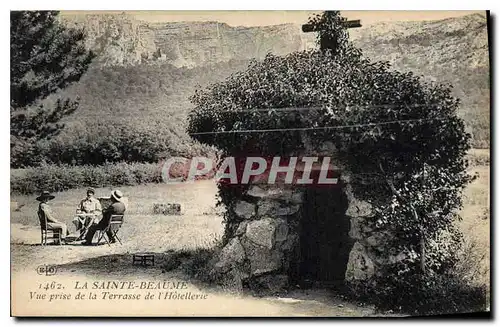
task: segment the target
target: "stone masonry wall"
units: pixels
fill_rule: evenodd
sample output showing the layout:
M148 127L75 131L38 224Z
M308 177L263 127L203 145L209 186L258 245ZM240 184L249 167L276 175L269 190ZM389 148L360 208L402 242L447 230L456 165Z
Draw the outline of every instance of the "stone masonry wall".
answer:
M345 280L349 282L354 282L367 280L379 271L378 268L389 261L394 262L403 259L399 256L387 256L384 249L384 243L392 236L382 231L377 230L375 222L375 214L371 205L365 201L357 199L353 194L351 187L347 184L345 191L348 197L349 205L346 214L350 220L350 226L349 237L355 242L351 250L345 276Z
M300 224L302 217L302 207L304 196L304 189L287 185L278 185L257 184L251 185L244 199L238 200L233 206L228 208L230 214L233 218L226 226L226 243L215 259L213 267L215 273L227 288L238 290L248 289L257 291L278 292L288 288L293 275L298 273L298 265L300 258ZM370 227L373 223L373 211L369 204L354 197L349 185L346 183L345 191L349 200L349 206L346 213L350 220L349 236L355 243L350 253L345 276L345 281L359 281L367 279L376 273L378 265L384 261L378 249L386 236Z
M229 240L217 257L214 269L228 287L239 290L246 288L257 290L280 291L288 285L293 262L299 248L299 224L301 216L300 211L303 195L300 189L295 190L277 185L251 185L244 200L237 201L234 206L227 209L236 218L232 224L226 226L226 231L230 233Z

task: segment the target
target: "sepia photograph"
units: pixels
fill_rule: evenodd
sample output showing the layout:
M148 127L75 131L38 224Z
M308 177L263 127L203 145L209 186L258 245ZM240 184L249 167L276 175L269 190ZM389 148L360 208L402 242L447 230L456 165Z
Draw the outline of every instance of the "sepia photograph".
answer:
M492 18L489 11L291 11L131 11L11 10L10 19L10 312L12 317L306 317L379 318L468 316L491 318L490 237L491 57Z

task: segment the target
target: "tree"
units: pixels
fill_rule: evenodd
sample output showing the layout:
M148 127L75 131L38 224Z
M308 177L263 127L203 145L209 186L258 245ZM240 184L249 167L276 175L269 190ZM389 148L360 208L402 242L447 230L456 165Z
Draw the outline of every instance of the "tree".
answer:
M85 35L83 30L67 28L57 20L58 11L11 11L11 91L11 159L11 163L15 166L26 164L22 162L16 162L16 153L31 149L38 140L51 137L58 133L63 127L60 122L63 117L69 115L77 109L78 103L69 99L58 100L53 108L46 108L39 102L59 90L80 79L89 66L94 56L93 52L87 51L83 43ZM37 109L29 108L35 105L39 105Z
M196 92L192 98L195 107L190 116L188 132L199 141L218 147L227 155L245 153L257 153L268 156L292 154L304 148L304 134L316 145L328 141L334 144L337 152L335 156L351 178L350 184L357 198L369 202L375 210L371 228L388 234L382 253L388 258L400 256L396 262L387 261L376 276L387 276L385 280L378 280L377 288L389 290L386 299L402 299L406 294L399 287L411 285L417 289L451 270L456 262L456 251L460 246L461 234L455 226L462 203L462 191L472 178L467 173L466 151L470 148L470 136L465 132L464 123L457 115L459 101L451 96L450 86L425 83L419 76L392 70L389 63L372 61L362 55L361 51L350 44L341 25L339 12L327 12L310 20L311 24L322 24L321 29L337 40L336 52L326 51L295 52L285 57L269 55L261 62L253 61L246 71L235 74L225 81ZM225 190L222 184L220 191L222 201L227 204L238 194ZM276 130L272 132L232 133L239 130ZM293 110L304 107L309 110Z

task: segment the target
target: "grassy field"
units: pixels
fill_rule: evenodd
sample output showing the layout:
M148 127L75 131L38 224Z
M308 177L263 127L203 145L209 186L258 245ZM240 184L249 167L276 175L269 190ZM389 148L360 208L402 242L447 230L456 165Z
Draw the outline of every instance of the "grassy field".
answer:
M152 184L118 188L129 198L125 221L122 231L123 235L142 235L143 239L139 241L144 251L152 247L157 248L160 240L165 249L191 249L199 247L210 247L220 236L223 229L221 216L216 214L215 207L216 184L211 181L200 181L195 184ZM59 220L74 228L71 222L78 203L85 195L86 189L75 189L66 192L54 193L56 198L51 201L51 206ZM37 195L15 196L11 200L16 202L20 209L11 212L11 224L18 225L39 226L36 214L38 203L35 199ZM152 214L153 203L180 203L183 215L178 216L164 216ZM15 233L17 229L13 228L12 239L13 243L30 242L27 238ZM112 188L96 188L96 197L109 196Z
M34 282L40 279L34 269L40 265L58 265L57 280L70 284L76 281L113 280L166 281L188 281L190 291L208 293L210 301L185 303L180 301L155 302L144 307L143 301L132 306L109 305L109 302L93 301L88 303L84 310L72 307L70 302L61 301L50 310L55 314L108 315L116 314L123 316L143 315L147 312L152 315L190 316L194 315L213 316L371 316L381 315L370 306L362 306L337 298L322 290L296 290L280 297L255 298L249 295L235 294L190 277L178 270L170 270L166 268L170 264L171 253L190 253L211 249L220 238L223 231L222 218L215 206L216 185L211 179L190 184L169 185L159 184L120 188L130 200L123 227L120 231L123 245L103 246L38 246L40 233L36 216L36 205L35 196L16 196L12 198L22 208L11 212L11 261L13 286L15 290L14 307L19 300L19 312L33 312L38 307L27 308L22 296L38 286ZM77 202L85 193L84 188L56 194L52 207L62 220L69 224ZM183 214L179 216L151 215L152 205L156 202L179 202L182 206ZM131 253L150 252L155 253L155 267L150 269L131 265ZM110 189L96 189L96 196L109 195Z
M171 249L179 250L212 247L220 238L223 231L222 218L215 206L217 188L213 181L199 181L193 184L151 184L136 186L124 186L120 188L130 200L126 215L127 222L123 228L123 234L127 237L135 235L145 235L136 246L138 250L149 250L161 247L166 250ZM477 173L478 177L467 189L464 196L464 208L461 213L463 219L459 224L468 242L473 242L483 258L483 270L489 269L490 225L489 191L490 171L489 162L489 150L476 150L471 151L472 162L481 164L472 166L469 170L471 174ZM28 228L38 226L36 195L17 195L10 198L13 205L11 212L11 243L37 243L39 236L39 230L35 229L30 233L25 232ZM50 203L58 218L72 228L71 221L79 200L85 196L85 189L75 189L55 194L56 198ZM152 214L153 203L181 203L183 216L160 216ZM96 196L108 196L113 188L97 188Z
M149 278L166 278L161 268L168 264L168 253L192 252L212 249L222 237L223 229L221 210L215 208L217 187L211 179L188 184L152 184L137 186L126 186L118 188L128 197L128 206L123 227L120 232L124 244L119 246L101 246L89 247L81 246L39 247L40 235L38 219L36 215L37 206L36 195L17 195L11 197L11 262L13 274L20 276L28 270L41 264L57 264L71 276L76 274L85 277L107 278L133 276L145 276ZM489 285L490 233L490 212L489 203L490 181L489 150L477 150L470 154L477 158L476 163L481 163L470 168L471 175L477 173L478 177L467 189L464 195L464 207L461 213L463 220L459 223L466 239L467 245L471 245L472 263L478 267L478 283ZM289 296L291 302L275 304L275 300L267 299L264 307L282 314L296 312L300 315L374 315L373 309L342 302L338 299L326 298L318 304L318 295L314 293L300 292ZM78 201L85 196L85 189L76 189L54 194L56 198L51 202L53 210L59 218L70 226L70 231L75 229L71 223ZM152 252L157 254L158 269L143 271L130 265L130 255L137 252ZM183 215L177 216L152 215L153 203L181 203ZM108 196L112 188L97 188L96 196ZM188 278L177 273L169 277ZM208 287L200 283L199 288ZM303 299L298 302L292 302L298 299ZM340 310L337 304L343 305ZM261 303L252 305L259 307Z
M490 166L481 165L472 167L468 170L472 174L478 174L478 178L469 185L464 195L464 207L461 212L462 220L459 224L465 238L466 245L471 247L474 256L479 263L479 281L487 285L490 284L490 227ZM484 156L489 155L489 150L478 151Z

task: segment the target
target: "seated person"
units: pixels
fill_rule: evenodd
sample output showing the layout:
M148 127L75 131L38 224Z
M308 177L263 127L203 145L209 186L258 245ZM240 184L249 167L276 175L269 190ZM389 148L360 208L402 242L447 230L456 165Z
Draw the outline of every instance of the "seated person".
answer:
M96 191L92 188L87 189L87 195L80 203L77 208L76 213L79 214L91 214L100 215L102 210L101 205L99 200L94 197ZM78 216L73 219L73 223L75 224L77 230L79 230L84 226L82 225L88 223L88 219L92 219L89 217L80 217Z
M99 223L90 226L87 233L85 237L86 241L82 244L87 245L91 245L92 241L94 235L97 230L104 230L109 224L112 215L123 215L126 209L124 203L122 202L123 196L122 192L118 190L114 190L111 194L111 198L112 204L107 208L103 212L103 216ZM107 231L107 236L111 244L116 242L116 241L111 231Z
M65 241L65 239L68 234L68 230L67 225L61 222L55 218L49 205L48 201L56 198L47 191L43 191L41 195L35 199L40 202L38 212L39 215L44 215L47 222L47 228L53 230L61 230L61 240Z

